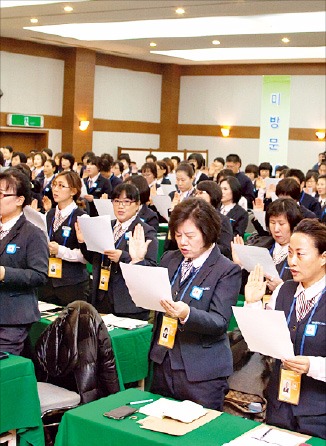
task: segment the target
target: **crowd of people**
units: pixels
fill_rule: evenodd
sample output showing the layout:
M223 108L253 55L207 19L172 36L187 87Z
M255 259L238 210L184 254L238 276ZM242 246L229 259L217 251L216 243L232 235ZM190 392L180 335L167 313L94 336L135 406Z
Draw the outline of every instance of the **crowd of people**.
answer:
M160 302L165 311L155 313L153 339L150 352L153 369L152 391L164 396L191 400L212 409L222 410L225 396L228 391L228 378L233 372L232 354L227 333L232 311L240 292L245 295L247 312L259 308L284 311L296 356L276 361L267 388L267 423L326 439L326 319L326 151L319 155L318 163L305 172L288 166L273 166L268 162L247 165L242 172L241 158L236 154L215 158L209 167L200 153L193 153L183 162L178 156L158 160L152 152L139 167L127 153L121 153L116 161L108 152L99 156L92 152L85 152L79 164L72 153L53 154L49 148L26 155L8 146L0 150L0 350L19 355L22 351L31 325L40 318L38 299L64 307L76 299L89 302L101 313L146 320L151 317L149 310L135 306L120 268L120 262L148 266L160 265L168 270L173 300L164 299ZM85 215L98 216L95 199L112 200L114 215L111 224L115 249L99 253L88 250L77 218ZM268 248L279 277L268 276L258 264L250 274L243 267L235 249L237 244ZM297 374L301 380L300 400L294 404L279 397L279 384L284 369ZM26 205L45 215L48 239L43 232L26 219L24 212ZM159 260L157 233L162 222L169 223L163 255ZM166 195L170 197L169 218L158 213L155 196ZM87 271L87 264L92 265L92 278Z

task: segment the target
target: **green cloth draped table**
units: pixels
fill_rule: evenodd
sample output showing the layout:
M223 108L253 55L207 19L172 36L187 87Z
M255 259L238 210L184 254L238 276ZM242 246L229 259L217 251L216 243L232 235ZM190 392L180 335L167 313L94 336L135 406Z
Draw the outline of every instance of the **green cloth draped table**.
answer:
M146 378L148 374L149 362L148 356L152 337L152 332L153 326L149 323L147 326L131 330L116 328L109 332L115 357L118 376L121 390L124 390L124 384L138 381ZM35 346L36 341L47 326L53 322L43 317L41 320L33 324L29 334L32 345Z
M44 436L39 398L38 396L36 378L32 361L23 357L12 355L7 359L0 360L0 434L10 430L16 429L17 433L17 439L20 446L30 445L37 446L44 446Z
M130 402L153 398L155 400L161 397L147 392L143 392L137 389L129 389L111 396L92 402L66 412L63 416L55 442L55 446L79 446L83 445L92 446L120 446L124 445L141 446L221 446L259 425L257 422L225 413L201 427L183 436L172 436L140 428L135 419L128 418L121 420L115 420L104 417L103 413ZM307 443L314 446L324 446L324 440L312 438ZM144 415L136 413L137 419L145 418ZM143 405L139 404L131 407L139 408Z

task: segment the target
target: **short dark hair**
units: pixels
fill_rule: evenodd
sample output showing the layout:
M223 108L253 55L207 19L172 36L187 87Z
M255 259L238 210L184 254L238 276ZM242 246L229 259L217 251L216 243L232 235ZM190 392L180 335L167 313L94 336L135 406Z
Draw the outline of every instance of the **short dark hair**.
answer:
M175 240L175 234L177 231L179 226L187 220L191 220L201 232L204 240L204 247L208 248L211 244L216 243L219 238L221 229L221 220L215 208L204 200L200 198L191 197L184 200L173 209L169 222L169 227L172 239Z
M122 175L124 168L123 163L121 161L117 160L115 162L114 160L113 166L118 165L119 167L120 172Z
M225 165L225 161L224 158L220 157L217 157L213 159L215 160L213 161L217 161L221 163L222 165L223 163L223 167Z
M50 162L53 168L56 168L57 167L55 161L54 160L50 158L51 159L48 159L44 162Z
M172 157L171 155L171 160L173 160L173 159L177 161L178 165L181 161L181 160L179 156L175 155L173 155Z
M130 155L127 153L122 153L118 156L118 160L120 160L124 159L127 163L129 166L131 162Z
M143 164L141 168L141 172L143 173L147 170L148 170L153 174L154 178L157 178L157 168L155 163L153 162L147 162Z
M221 187L216 182L209 180L206 180L199 182L196 187L197 190L201 191L205 191L210 196L210 200L211 204L214 208L218 207L221 201L222 195Z
M287 170L285 174L285 178L294 177L299 179L301 185L305 180L305 176L303 172L299 169L295 169L291 168Z
M11 154L13 151L13 147L9 145L5 145L7 146L4 146L4 148L8 149Z
M154 161L152 162L155 162L157 161L157 158L153 153L152 155L151 153L147 155L145 159L147 163L148 158L150 158Z
M90 151L88 151L84 153L81 158L82 162L84 159L84 158L88 158L95 155L94 152Z
M0 174L0 181L4 181L6 185L5 184L5 189L7 192L10 188L16 193L17 197L24 196L24 201L22 207L30 204L32 199L31 188L31 184L29 180L27 175L15 167L6 170Z
M103 172L110 172L112 165L108 159L100 157L100 171Z
M13 158L17 156L19 157L21 163L26 163L27 161L27 157L25 153L21 152L16 151L18 152L13 152L12 157Z
M140 202L140 194L138 189L134 184L126 183L121 183L114 188L111 199L114 200L114 199L118 199L123 192L125 192L127 198L131 200L135 200L136 202Z
M280 198L269 204L269 205L266 211L265 219L267 228L268 226L269 228L270 218L282 215L285 216L290 226L291 232L293 231L295 226L303 219L303 216L299 206L294 199L290 198Z
M109 163L110 167L111 168L114 162L114 160L111 154L105 153L104 152L101 156L102 161L103 160L105 159Z
M177 166L176 171L176 173L180 171L184 172L189 178L193 178L195 174L194 170L192 165L187 162L182 162Z
M301 192L299 183L293 178L291 177L289 178L284 178L280 180L276 186L276 194L278 197L281 196L287 196L293 198L296 202L299 201Z
M305 177L305 181L307 181L312 178L317 182L318 178L318 176L319 176L317 171L310 169L312 170L308 170L308 172L307 172Z
M318 251L321 256L326 250L326 228L325 224L321 223L317 219L305 218L295 227L293 233L301 233L306 235L312 239L315 247Z
M253 173L256 179L259 175L260 171L259 167L255 164L248 164L245 168L245 173Z
M65 177L67 181L69 187L72 188L76 189L76 193L73 197L74 201L75 201L80 197L82 185L82 182L80 177L76 172L72 171L63 171L59 173L58 173L54 180L56 182L59 177Z
M233 199L233 203L238 203L241 198L242 194L241 184L235 176L228 176L221 181L220 185L225 181L228 183L232 192Z
M68 160L70 164L71 169L72 168L75 162L75 158L73 154L69 153L62 153L60 160L61 163L62 159L64 159Z
M43 148L42 151L43 152L47 154L51 159L53 155L53 151L49 148Z
M174 165L171 158L165 157L164 156L163 160L166 164L168 168L169 173L170 172L173 171L174 167Z
M193 153L188 156L188 162L191 162L192 158L194 160L196 160L198 169L201 169L204 165L205 167L205 160L202 154L200 153Z
M46 155L41 152L35 152L34 155L34 159L35 161L35 156L39 155L41 157L42 161L42 165L43 167L44 163L47 159Z
M283 170L287 170L288 168L288 166L286 165L279 165L275 167L275 173L279 171L282 172Z
M261 170L269 170L270 175L272 175L272 171L273 169L272 165L268 162L262 162L259 166L259 174Z
M142 175L134 175L130 176L124 181L125 183L134 184L137 188L139 192L140 196L140 202L141 204L145 204L149 201L150 197L150 189L146 180Z
M231 169L222 169L218 174L216 180L216 182L220 184L222 180L230 176L236 177Z
M3 166L4 164L4 159L2 151L0 151L0 166Z
M168 174L168 167L166 163L166 162L159 160L160 161L156 161L156 165L165 170L165 173L163 175L165 178Z
M229 154L226 158L226 162L240 163L240 167L242 163L240 156L239 158L239 155L235 154L234 154Z
M88 158L87 164L91 164L96 166L99 171L101 170L102 160L100 156L96 156L92 155L94 156Z

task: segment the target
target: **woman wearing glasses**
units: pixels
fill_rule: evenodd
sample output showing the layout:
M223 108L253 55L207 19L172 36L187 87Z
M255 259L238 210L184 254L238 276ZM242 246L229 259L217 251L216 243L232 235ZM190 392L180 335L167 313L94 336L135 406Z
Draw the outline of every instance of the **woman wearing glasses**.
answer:
M117 186L114 190L112 195L112 199L116 220L111 221L115 244L115 249L107 251L103 254L87 251L86 245L82 245L82 251L85 257L93 266L93 282L91 303L96 307L99 312L106 313L112 313L118 316L130 317L143 320L147 320L149 316L149 311L136 307L131 298L120 269L119 262L130 263L131 259L129 251L129 240L130 232L134 234L139 232L144 233L145 239L148 246L148 250L145 257L134 259L134 263L147 266L155 266L157 259L158 242L157 242L155 229L142 221L137 214L140 204L140 198L138 189L132 184L124 183ZM82 233L78 230L78 240L83 243Z
M79 244L76 236L75 225L77 217L86 214L77 206L76 201L80 197L82 183L78 174L72 171L63 171L56 176L52 183L52 187L53 199L57 204L56 208L49 209L46 216L48 233L50 241L49 243L50 257L49 262L48 281L46 285L42 290L40 296L41 300L64 306L75 300L87 300L88 296L89 284L88 274L86 270L86 261L81 253Z
M31 188L29 180L26 175L15 168L11 168L0 174L0 277L0 351L5 351L17 355L21 354L31 324L39 320L40 316L36 291L37 287L43 285L46 281L48 265L48 250L46 238L42 231L27 220L23 213L23 208L31 202Z

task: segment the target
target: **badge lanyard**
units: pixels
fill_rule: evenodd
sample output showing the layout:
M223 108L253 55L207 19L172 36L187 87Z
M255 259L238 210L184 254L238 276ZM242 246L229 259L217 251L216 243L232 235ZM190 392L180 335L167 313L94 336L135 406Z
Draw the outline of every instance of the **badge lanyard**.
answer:
M303 192L299 202L301 204L303 199L305 195L305 192Z
M288 263L286 258L285 261L283 265L280 273L279 274L280 278L282 278L284 273L285 268L288 268ZM275 247L275 242L271 248L270 248L269 252L272 257L272 255L273 251Z
M180 301L182 301L188 289L195 278L199 272L201 268L202 267L200 267L196 269L187 285L182 293L181 298L180 296ZM181 270L182 265L182 261L173 277L171 283L170 281L171 286L172 288Z
M55 215L52 220L51 226L49 232L49 238L51 241L52 234L53 236L53 224L55 219ZM68 227L71 227L72 218L75 210L74 209L70 215L68 223ZM69 235L64 237L64 238L63 246L66 246L67 241L68 237L69 239L70 233L69 231Z
M319 298L314 305L307 323L305 327L304 333L301 341L300 350L300 355L303 355L304 346L306 334L306 327L310 324L313 317L320 301L325 294L325 287ZM289 327L290 320L296 304L297 297L294 297L287 320L287 324Z

